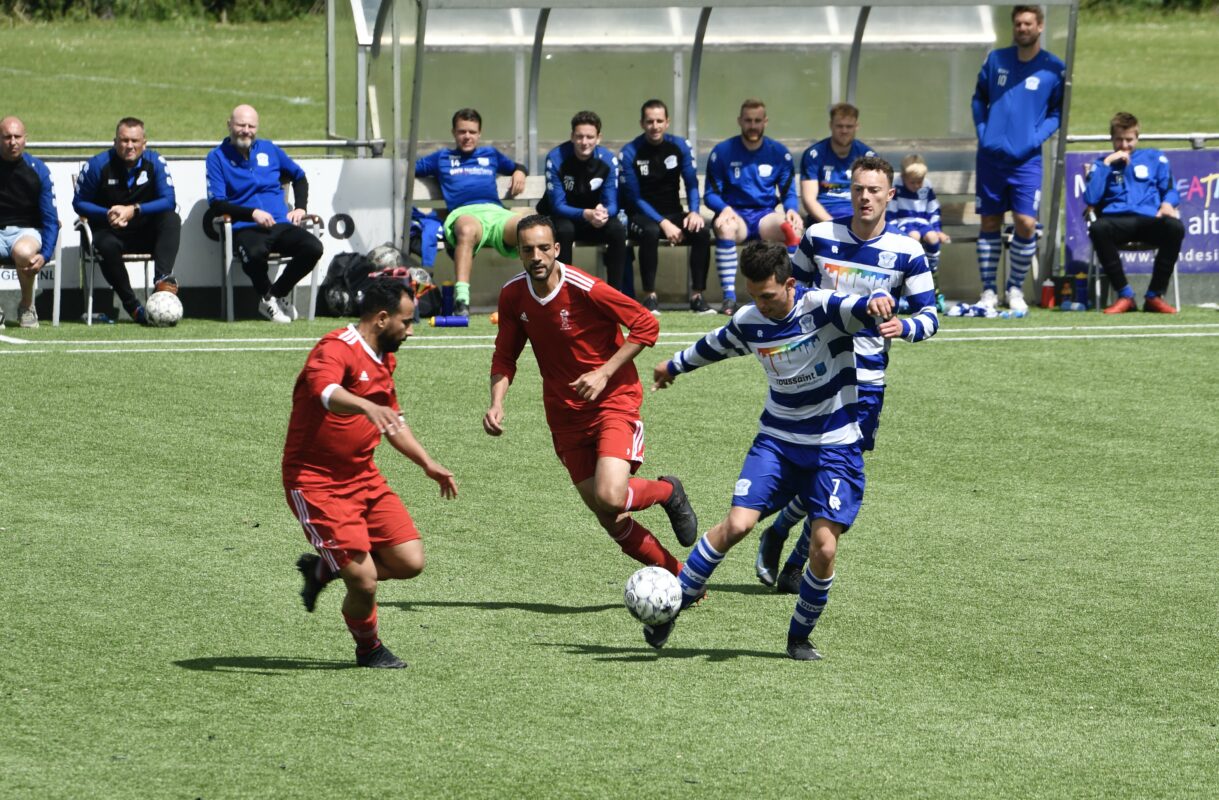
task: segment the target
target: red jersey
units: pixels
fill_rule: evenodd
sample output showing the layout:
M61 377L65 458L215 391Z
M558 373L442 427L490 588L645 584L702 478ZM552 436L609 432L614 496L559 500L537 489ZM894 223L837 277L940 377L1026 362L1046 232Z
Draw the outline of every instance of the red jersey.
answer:
M568 385L581 375L605 364L624 343L621 327L628 328L627 340L650 347L656 343L660 326L653 315L637 303L600 280L572 266L557 263L561 281L547 297L538 297L527 274L522 272L503 286L498 303L499 325L490 373L504 375L511 381L515 375L518 358L527 339L532 346L543 381L543 399L548 422L553 430L583 426L586 412L612 410L638 414L644 396L634 363L627 362L610 379L595 401L585 401Z
M396 361L393 354L376 355L353 324L325 335L311 351L295 383L292 410L283 454L282 471L285 488L304 488L348 484L378 472L372 455L382 436L377 429L363 414L340 415L330 412L326 406L334 387L341 387L372 402L399 410L393 377Z

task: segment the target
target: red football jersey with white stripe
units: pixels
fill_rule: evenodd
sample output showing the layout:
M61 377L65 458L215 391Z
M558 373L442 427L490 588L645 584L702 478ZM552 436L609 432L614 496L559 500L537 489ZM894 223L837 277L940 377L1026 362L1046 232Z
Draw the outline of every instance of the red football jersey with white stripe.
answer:
M327 388L336 385L378 404L399 409L393 377L396 361L393 354L376 355L353 324L345 328L330 332L315 345L297 379L293 392L293 404L282 460L283 481L287 488L315 487L351 483L378 471L372 455L382 435L363 414L340 415L329 411L323 401Z
M526 272L520 273L503 286L498 303L499 324L491 372L514 379L518 358L527 340L532 346L543 381L543 401L551 429L561 429L580 424L580 412L610 410L638 413L644 395L634 363L627 362L609 379L605 388L595 401L585 401L568 385L578 377L605 364L623 344L622 326L628 328L627 340L651 347L657 340L659 325L654 316L639 304L602 281L574 267L558 263L555 268L561 271L559 285L546 297L537 296Z

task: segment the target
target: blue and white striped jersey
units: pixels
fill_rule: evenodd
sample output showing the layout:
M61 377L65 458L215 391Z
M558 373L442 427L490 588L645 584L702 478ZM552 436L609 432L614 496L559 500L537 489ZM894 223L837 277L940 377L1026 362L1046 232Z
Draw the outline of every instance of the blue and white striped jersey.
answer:
M922 186L915 192L905 186L900 176L896 176L894 184L896 194L894 200L890 202L887 212L887 220L900 225L912 223L927 226L936 231L941 231L941 208L929 178L924 180Z
M853 335L875 321L866 311L868 298L810 289L797 285L793 310L782 320L769 319L751 303L740 308L728 322L669 360L669 372L675 375L735 356L754 354L762 365L769 382L769 394L760 419L759 432L789 443L817 446L848 445L859 440Z
M902 320L901 338L916 343L933 336L939 328L934 282L921 245L909 237L888 229L879 236L869 240L858 239L849 227L850 218L817 223L807 230L792 260L794 277L800 282L823 289L866 295L879 289L889 292L896 300L904 295L910 308L918 310L911 316ZM862 385L883 386L890 342L879 335L873 325L856 337L857 381Z

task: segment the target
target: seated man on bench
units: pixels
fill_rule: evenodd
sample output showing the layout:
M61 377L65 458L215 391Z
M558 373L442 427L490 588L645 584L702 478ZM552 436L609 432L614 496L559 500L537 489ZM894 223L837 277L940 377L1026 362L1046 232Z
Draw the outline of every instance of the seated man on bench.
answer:
M515 197L524 190L527 169L492 146L480 146L482 118L474 108L463 108L454 113L452 120L453 148L444 148L416 160L415 175L419 178L433 178L437 180L449 211L444 223L445 239L454 249L453 257L456 277L454 289L454 315L469 316L469 284L474 255L484 246L490 245L507 258L516 258L516 227L520 217L533 212L529 209L509 210L499 201L496 175L512 175L508 196Z

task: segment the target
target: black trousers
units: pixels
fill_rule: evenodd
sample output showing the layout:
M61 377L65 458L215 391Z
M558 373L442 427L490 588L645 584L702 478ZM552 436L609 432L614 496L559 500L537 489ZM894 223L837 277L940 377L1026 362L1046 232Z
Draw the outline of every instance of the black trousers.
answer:
M1157 251L1147 292L1162 295L1166 291L1178 258L1185 231L1181 220L1171 217L1153 217L1134 214L1102 215L1089 226L1089 236L1093 244L1098 260L1115 291L1119 291L1128 285L1120 256L1119 245L1132 242L1138 242L1156 245Z
M625 229L617 217L611 217L605 225L600 228L595 227L583 219L575 220L555 215L552 219L555 225L559 248L559 261L568 264L572 264L572 252L575 241L598 243L606 245L605 259L607 271L607 283L615 289L621 289L626 246L626 234Z
M172 274L180 241L181 220L174 211L138 217L125 228L115 229L105 222L89 221L95 251L99 258L102 274L118 296L123 307L130 313L139 305L123 261L123 253L151 253L155 264L155 277Z
M305 276L311 272L323 255L323 245L317 237L303 228L289 223L277 223L269 229L256 226L239 229L234 234L234 242L244 270L261 298L270 295L281 298L288 296L295 285ZM273 286L268 273L268 255L273 252L291 259Z
M659 223L642 214L635 214L630 217L630 236L637 241L640 273L643 291L646 295L654 292L658 263L659 242L663 239ZM697 232L691 232L683 229L683 239L680 246L688 246L688 265L692 291L701 293L705 289L710 260L710 242L711 230L708 224ZM666 217L668 221L682 228L686 214L677 214Z

